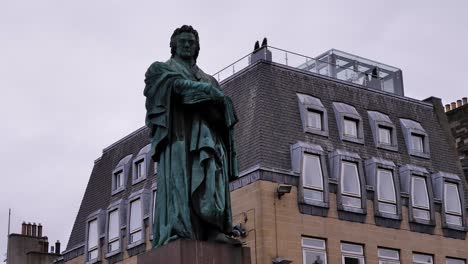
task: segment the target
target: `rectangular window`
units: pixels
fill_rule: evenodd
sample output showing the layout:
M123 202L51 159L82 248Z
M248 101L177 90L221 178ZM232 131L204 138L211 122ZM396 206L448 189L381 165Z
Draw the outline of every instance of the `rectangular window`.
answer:
M115 190L123 186L124 184L124 182L123 171L119 171L114 174L114 178L113 185L114 183L113 190Z
M134 179L138 179L144 176L145 172L144 163L144 159L135 163L135 174Z
M426 180L424 177L412 176L411 189L413 217L426 220L430 220L430 211L429 198L427 189Z
M119 225L119 210L117 209L110 212L108 218L108 251L109 253L120 249L119 236L119 230L120 232Z
M130 234L129 243L131 244L140 241L142 238L142 216L141 199L137 199L137 200L132 201L130 205Z
M379 169L377 171L377 193L379 205L379 211L392 214L396 214L396 200L395 187L393 177L393 173L391 170Z
M420 254L413 254L413 263L416 264L433 264L433 257L432 255Z
M98 230L97 219L96 219L89 222L88 223L88 242L87 240L88 246L88 261L92 260L97 259L98 255Z
M345 243L341 243L342 260L342 264L365 264L363 246L361 245Z
M411 136L411 147L414 152L419 153L423 153L424 151L424 143L423 145L424 140L424 136L422 135L412 133Z
M323 174L320 160L320 156L311 154L304 153L303 158L302 175L304 190L304 198L317 201L323 201Z
M444 202L445 206L446 222L449 224L455 225L462 226L462 214L460 198L458 190L458 185L454 183L446 182L444 184Z
M446 258L446 264L465 264L466 262L465 260L461 259L450 258Z
M340 181L341 188L342 200L342 204L346 206L350 206L354 207L361 208L361 189L359 176L357 164L352 162L342 161L341 174L341 183Z
M399 251L397 250L381 248L378 249L379 264L400 264L400 262Z
M326 245L325 240L312 238L302 238L303 263L306 264L312 263L313 264L327 264L326 247Z
M318 130L322 130L322 113L320 112L309 109L308 108L307 115L307 127L309 128Z
M391 138L391 128L383 126L379 126L378 129L378 134L379 138L378 140L380 144L392 145Z
M358 120L346 118L344 118L344 135L346 136L353 137L357 138L358 136Z

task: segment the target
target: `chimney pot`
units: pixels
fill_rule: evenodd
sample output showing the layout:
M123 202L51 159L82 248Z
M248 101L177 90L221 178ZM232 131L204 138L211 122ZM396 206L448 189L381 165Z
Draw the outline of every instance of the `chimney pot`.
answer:
M456 109L456 103L454 102L451 103L451 107L452 111L454 109Z
M21 233L22 235L26 235L27 233L27 225L24 221L22 224L22 229Z
M450 104L446 104L445 107L445 111L447 112L451 110L450 108Z
M30 222L28 222L27 227L27 231L26 235L29 236L31 236L32 228L32 226Z
M37 231L37 235L38 237L42 237L42 230L43 228L41 224L39 223L38 227L36 228L38 228Z
M48 241L45 241L44 244L43 253L47 253L48 251L49 244Z
M37 227L36 223L33 223L32 228L32 234L30 234L34 237L38 236L37 235Z
M462 105L462 100L457 100L457 107L461 107Z
M55 251L55 250L54 246L51 246L51 248L50 253L54 253Z
M463 97L465 98L462 98L463 105L468 104L468 98L467 97Z

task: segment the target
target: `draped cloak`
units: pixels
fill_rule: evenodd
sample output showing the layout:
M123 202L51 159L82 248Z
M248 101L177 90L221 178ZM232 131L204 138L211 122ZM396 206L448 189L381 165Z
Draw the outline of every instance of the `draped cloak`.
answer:
M150 130L151 142L151 154L154 161L158 162L157 187L157 198L153 228L153 248L158 247L178 238L184 238L202 240L207 239L208 232L230 233L232 225L229 182L238 176L233 127L237 120L232 102L229 97L209 95L195 85L182 88L173 84L178 79L209 83L216 89L220 89L218 83L212 76L203 73L195 64L191 69L174 59L164 62L156 62L151 65L145 75L146 123Z

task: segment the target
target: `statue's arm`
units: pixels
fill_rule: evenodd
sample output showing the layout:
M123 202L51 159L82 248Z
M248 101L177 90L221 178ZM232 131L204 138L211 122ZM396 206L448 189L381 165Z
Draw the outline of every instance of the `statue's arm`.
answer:
M188 96L190 97L196 94L203 94L208 99L216 99L221 98L225 95L221 91L215 88L212 84L208 83L189 80L183 79L177 79L173 81L174 92L182 96Z

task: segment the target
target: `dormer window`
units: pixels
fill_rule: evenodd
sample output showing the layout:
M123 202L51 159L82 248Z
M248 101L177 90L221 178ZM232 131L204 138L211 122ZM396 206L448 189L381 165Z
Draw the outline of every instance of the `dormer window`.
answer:
M129 238L129 244L133 244L138 242L142 240L142 222L142 212L141 199L136 199L130 203L130 214L129 229L130 233Z
M364 135L363 124L361 116L353 106L346 104L337 102L333 102L333 107L339 132L340 138L343 141L347 141L362 144L364 144Z
M116 167L114 169L112 173L112 195L119 193L125 189L127 180L126 180L129 173L132 156L131 154L120 160Z
M413 133L411 135L411 149L415 152L420 153L424 153L424 136L419 134Z
M391 120L388 115L375 111L368 111L369 122L373 136L374 142L377 148L389 150L393 151L397 151L398 149L396 130L395 126Z
M407 119L400 119L401 124L403 133L408 150L409 155L425 158L429 158L430 157L428 136L424 129L419 122Z
M147 177L147 172L149 169L149 163L148 161L150 160L149 156L149 152L151 148L151 144L148 144L140 150L136 157L135 157L133 162L132 179L132 184L136 184L146 179Z
M327 111L326 109L318 98L309 95L301 94L297 94L299 105L299 110L303 127L304 132L324 136L328 136L328 122Z
M303 160L302 177L303 181L304 193L304 199L308 199L323 202L324 200L323 190L324 191L323 185L324 187L323 173L321 165L320 156L307 153L304 153Z
M120 249L120 243L119 238L120 238L119 234L120 230L119 223L119 209L116 209L108 213L108 231L107 229L108 248L107 252L110 253L114 252Z
M307 128L321 131L322 129L322 117L323 113L321 112L316 111L312 109L308 109L307 114Z
M344 135L347 136L355 138L359 137L358 136L358 123L359 121L354 119L348 118L344 118Z
M392 139L391 135L392 133L392 129L388 127L383 126L379 126L378 129L378 141L380 144L391 145L392 145Z
M442 201L442 208L441 213L442 223L442 227L465 232L465 214L463 208L465 208L464 195L464 190L461 178L458 175L444 172L439 172L432 175L432 179L434 188L434 194L435 198Z
M379 204L379 211L390 214L397 214L397 210L396 203L397 203L396 196L395 186L393 178L393 173L391 170L383 169L377 169L377 196Z

